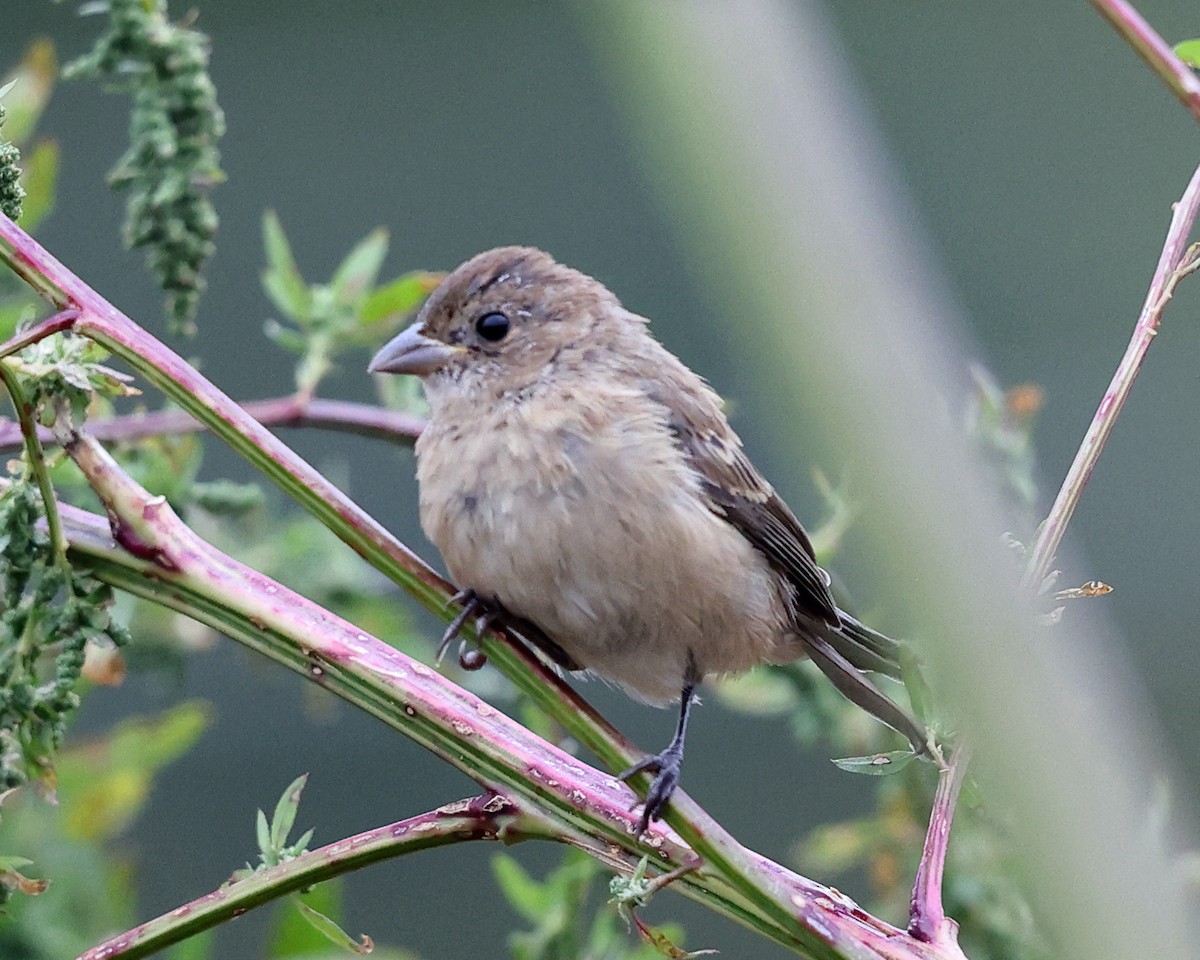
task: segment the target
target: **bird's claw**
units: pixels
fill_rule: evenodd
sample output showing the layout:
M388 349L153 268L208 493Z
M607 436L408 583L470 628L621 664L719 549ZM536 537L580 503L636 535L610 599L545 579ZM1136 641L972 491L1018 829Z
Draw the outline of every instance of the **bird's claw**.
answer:
M467 620L474 616L476 633L480 635L501 617L501 612L498 605L489 602L469 588L460 591L451 598L451 602L462 602L462 608L447 627L442 636L435 657L435 665L440 665L453 640L459 635ZM481 650L470 648L464 640L460 647L458 658L461 668L471 671L481 669L486 663L487 657Z
M660 819L680 780L683 754L682 750L673 744L660 753L644 758L619 775L619 779L625 781L641 772L653 772L655 776L647 792L642 813L639 819L635 835L640 836L647 831L651 822Z

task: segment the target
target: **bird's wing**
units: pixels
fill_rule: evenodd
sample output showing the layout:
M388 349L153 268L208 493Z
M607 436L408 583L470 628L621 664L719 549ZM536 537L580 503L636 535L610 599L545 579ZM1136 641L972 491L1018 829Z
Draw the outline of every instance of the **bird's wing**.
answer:
M673 377L657 384L646 384L649 395L666 409L668 425L688 463L700 479L710 509L733 525L794 586L796 611L809 619L835 627L840 626L839 614L829 588L828 575L818 566L809 538L794 514L748 459L720 407L720 399L699 380L694 384Z
M827 576L818 565L808 536L790 509L738 448L710 439L702 439L689 450L689 463L702 479L712 509L739 530L796 589L796 610L809 617L836 627L840 621Z
M667 367L665 380L645 386L650 396L667 410L669 426L689 465L700 478L710 509L733 525L795 589L793 604L802 638L815 631L824 633L831 647L854 667L899 678L899 643L866 627L837 608L829 586L829 576L818 566L810 539L797 518L745 455L739 438L726 421L719 398L701 380L669 376L676 371ZM827 659L813 656L824 667Z

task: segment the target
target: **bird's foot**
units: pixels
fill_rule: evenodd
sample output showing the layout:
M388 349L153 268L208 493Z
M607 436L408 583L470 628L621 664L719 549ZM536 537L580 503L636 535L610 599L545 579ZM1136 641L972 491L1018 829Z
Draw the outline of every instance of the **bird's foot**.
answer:
M464 589L455 594L451 601L463 603L462 609L449 624L442 636L435 658L435 664L440 665L451 643L460 633L467 620L474 616L476 633L480 635L501 617L503 612L498 603L486 600L471 589ZM487 662L487 656L479 649L469 646L465 640L460 643L458 658L461 668L471 671L481 669Z
M646 795L644 807L637 826L636 837L644 834L652 821L660 819L680 780L683 756L682 744L674 742L659 753L645 758L620 774L618 778L625 782L638 773L653 772L655 776Z

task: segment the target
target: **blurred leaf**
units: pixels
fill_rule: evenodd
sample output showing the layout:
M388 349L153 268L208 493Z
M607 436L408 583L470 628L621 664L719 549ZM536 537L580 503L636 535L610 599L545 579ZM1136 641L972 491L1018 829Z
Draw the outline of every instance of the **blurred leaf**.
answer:
M544 918L549 901L549 896L542 884L532 878L530 874L512 857L506 854L497 854L492 859L492 867L494 875L501 892L512 907L528 921L537 922Z
M47 880L27 877L19 871L19 868L32 865L33 861L19 856L0 856L0 889L5 888L11 889L28 896L35 896L44 892L48 884Z
M108 839L121 832L140 810L148 794L154 775L164 766L179 757L195 744L210 722L210 712L206 703L196 700L183 703L153 718L136 718L119 723L105 738L64 753L58 765L60 790L75 800L64 810L67 835L82 840Z
M267 266L262 275L263 288L277 308L291 319L307 318L310 314L312 305L310 292L300 273L277 213L269 210L263 216L263 235Z
M1193 68L1200 68L1200 38L1185 41L1178 44L1174 47L1174 51L1179 58Z
M910 750L896 750L867 756L833 759L832 762L841 769L850 772L874 776L886 776L899 772L917 756Z
M754 669L739 675L722 677L713 682L713 688L719 700L736 711L753 716L769 716L792 711L798 706L798 700L794 686L788 678L768 669Z
M843 537L852 524L857 512L856 506L852 503L847 495L844 483L835 488L821 470L813 470L814 484L823 501L827 516L812 532L810 538L818 563L827 564L840 546Z
M308 905L297 896L291 899L299 913L316 932L332 943L350 952L361 955L372 953L374 948L373 940L363 933L360 940L356 940L344 931L336 922Z
M189 937L172 948L168 955L168 960L212 960L214 954L215 930L206 930Z
M0 97L5 97L4 104L7 114L5 135L15 143L23 144L28 141L52 93L57 73L57 66L53 45L47 38L33 42L16 68L8 75L11 79L0 88ZM11 88L11 94L4 96Z
M40 141L25 155L22 181L26 194L23 204L22 228L32 233L54 208L59 159L59 147L54 141Z
M822 825L814 828L805 839L797 856L813 874L828 879L827 875L840 874L863 864L885 839L885 830L877 819L872 818Z
M252 510L260 509L265 503L265 495L262 487L255 483L238 483L228 480L215 480L207 482L198 482L192 485L191 492L195 503L212 514L236 518Z
M299 895L294 895L274 913L273 930L268 934L269 956L274 959L340 956L347 950L362 954L361 945L342 931L340 925L342 914L343 884L340 877L321 883ZM331 940L341 948L335 952L329 949Z
M690 960L697 957L716 954L720 951L713 949L703 949L695 951L686 951L676 945L667 935L664 931L648 925L637 916L636 912L630 911L631 918L641 938L654 949L657 954L675 960Z
M921 672L919 661L912 649L906 643L899 646L899 661L902 681L908 694L913 712L922 725L928 729L931 725L933 714L932 694Z
M330 285L338 306L360 308L375 283L388 249L389 239L388 232L382 228L377 228L355 246L335 271Z
M360 313L360 322L364 328L382 324L415 311L446 275L424 271L411 271L374 290L364 301Z

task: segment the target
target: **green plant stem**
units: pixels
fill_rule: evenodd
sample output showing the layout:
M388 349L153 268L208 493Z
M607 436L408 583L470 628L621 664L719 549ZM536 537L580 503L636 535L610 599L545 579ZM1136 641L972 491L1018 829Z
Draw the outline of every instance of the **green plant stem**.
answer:
M16 374L4 360L0 357L0 376L9 395L17 415L26 451L27 465L38 486L46 519L48 535L55 564L65 571L69 566L66 555L66 544L58 511L56 497L45 462L44 453L38 434L31 407L26 398Z
M494 795L457 803L352 836L225 884L211 893L124 932L84 952L76 960L137 960L285 895L377 862L439 847L471 841L486 840L513 843L541 833L540 821L522 812L510 801Z

